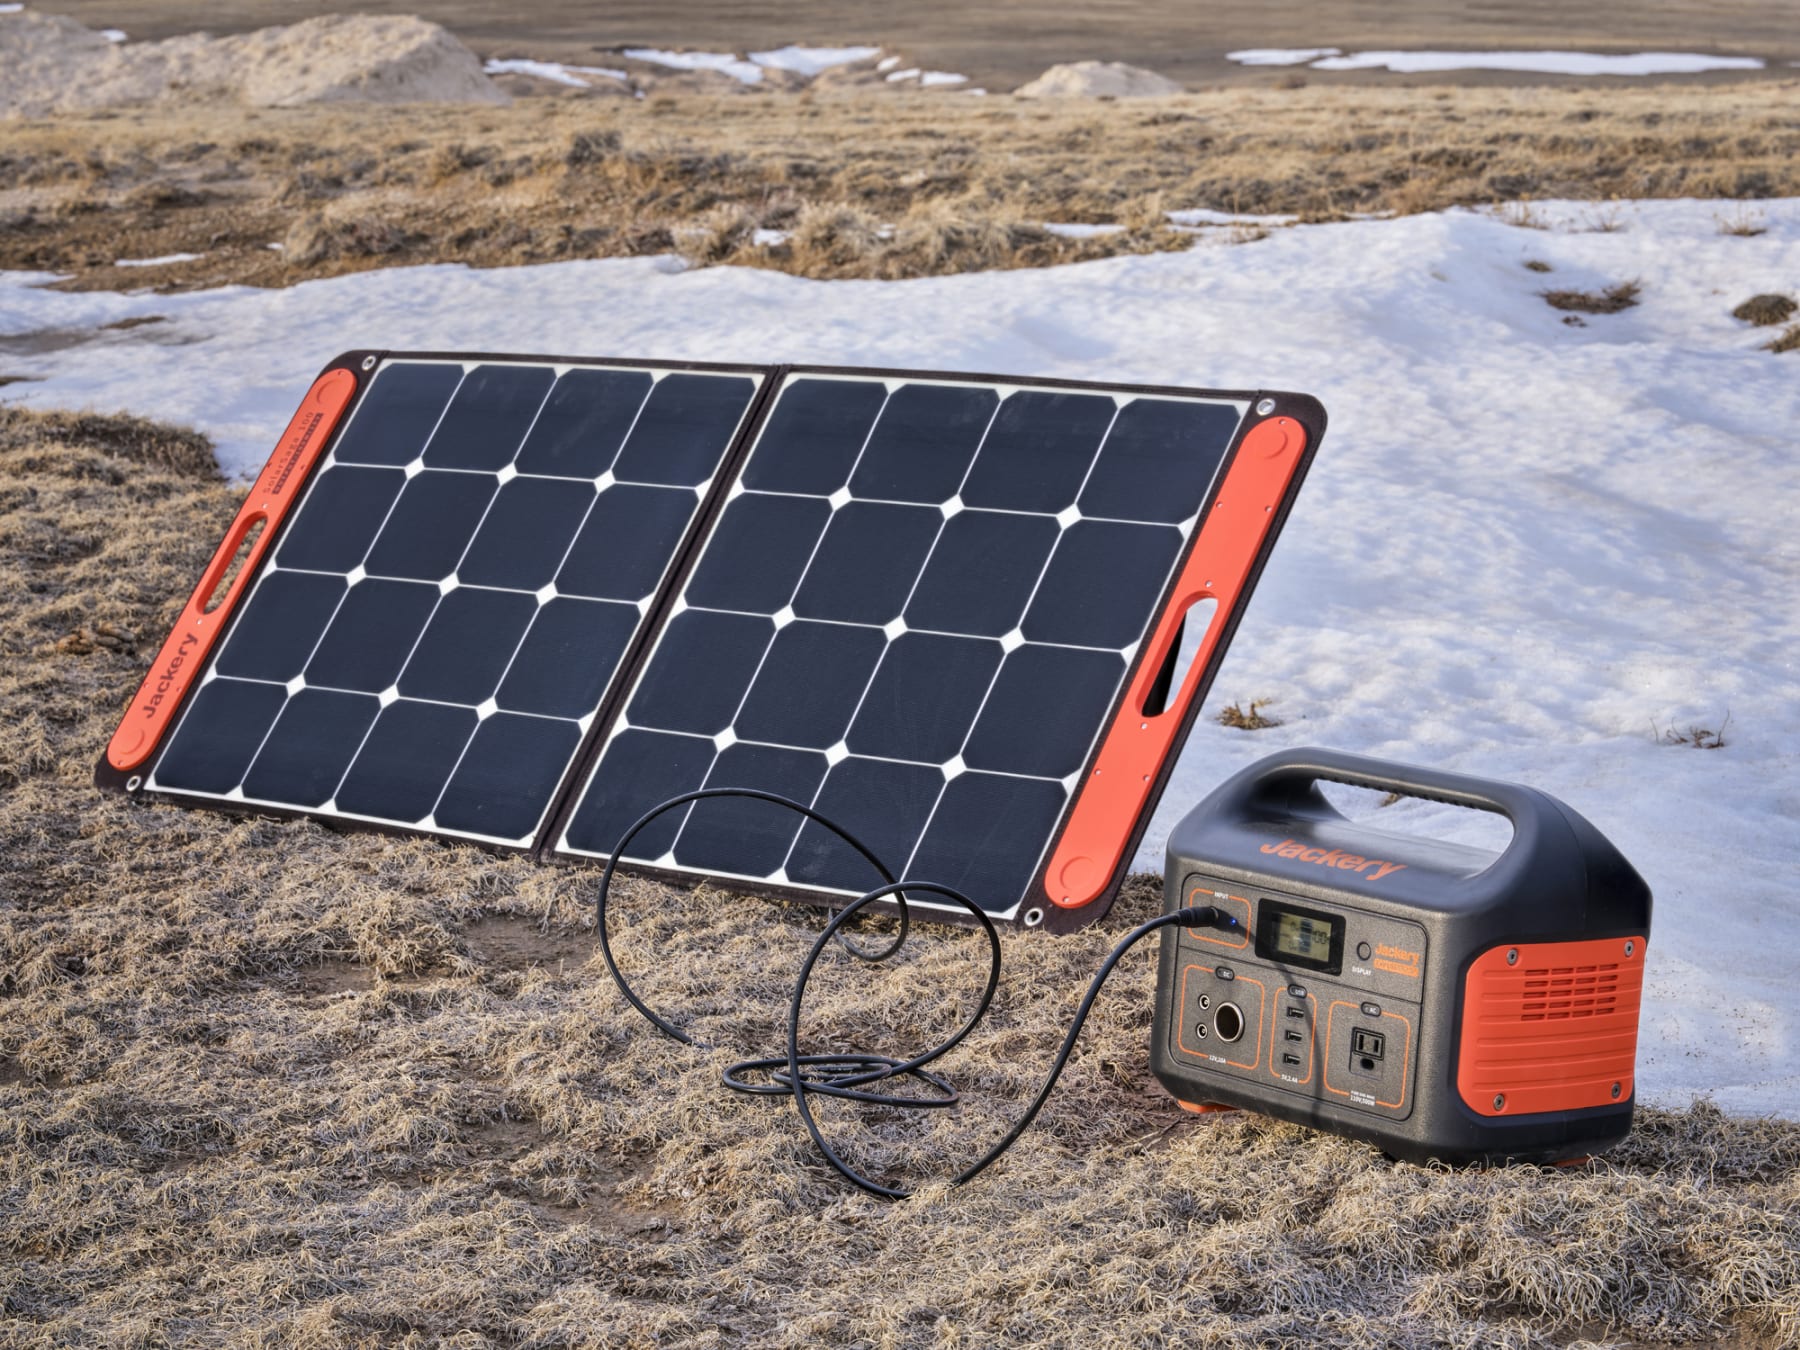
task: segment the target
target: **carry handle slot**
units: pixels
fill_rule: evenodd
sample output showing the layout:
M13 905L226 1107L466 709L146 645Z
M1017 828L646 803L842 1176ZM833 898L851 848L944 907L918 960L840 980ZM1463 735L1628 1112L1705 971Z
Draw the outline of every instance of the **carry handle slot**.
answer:
M320 376L309 390L204 571L108 745L106 763L124 774L149 761L203 667L222 629L260 565L282 520L296 501L358 386L354 373L338 367Z
M1140 709L1142 717L1161 716L1170 707L1170 694L1185 687L1199 665L1199 655L1209 636L1218 611L1217 599L1209 594L1194 599L1178 621L1163 656L1155 663L1158 673L1150 688ZM1181 676L1180 687L1173 683L1178 672Z
M209 596L202 607L202 613L211 614L229 599L235 605L238 580L245 574L245 566L268 522L267 515L260 511L252 511L248 515L240 514L204 575L196 594Z

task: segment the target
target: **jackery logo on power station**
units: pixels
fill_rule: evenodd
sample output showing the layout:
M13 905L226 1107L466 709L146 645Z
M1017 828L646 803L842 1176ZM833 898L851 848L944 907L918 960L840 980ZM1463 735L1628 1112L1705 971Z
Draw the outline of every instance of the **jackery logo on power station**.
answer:
M1343 850L1315 848L1288 837L1279 843L1260 846L1260 852L1324 867L1355 872L1359 875L1367 874L1370 881L1379 881L1393 872L1404 869L1407 865L1376 859L1369 859Z

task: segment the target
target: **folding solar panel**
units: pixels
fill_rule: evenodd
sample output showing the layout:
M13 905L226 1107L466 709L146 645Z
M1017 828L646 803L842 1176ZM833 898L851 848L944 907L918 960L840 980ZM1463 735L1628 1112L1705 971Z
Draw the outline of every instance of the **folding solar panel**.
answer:
M759 787L806 803L866 839L894 872L963 889L995 917L1060 929L1091 921L1110 901L1324 428L1323 410L1302 395L1139 388L898 372L356 353L327 369L278 446L110 746L100 781L192 800L448 835L570 858L605 858L634 820L666 797L706 787ZM639 835L622 862L675 876L721 878L831 904L878 883L867 863L817 827L764 803L709 800L667 815Z

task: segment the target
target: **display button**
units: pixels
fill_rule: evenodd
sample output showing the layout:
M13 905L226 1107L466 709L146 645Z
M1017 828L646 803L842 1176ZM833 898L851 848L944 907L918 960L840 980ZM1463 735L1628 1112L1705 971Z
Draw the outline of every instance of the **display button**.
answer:
M1356 948L1356 953L1359 960L1368 961L1372 956L1372 949L1370 944L1365 941L1358 944Z

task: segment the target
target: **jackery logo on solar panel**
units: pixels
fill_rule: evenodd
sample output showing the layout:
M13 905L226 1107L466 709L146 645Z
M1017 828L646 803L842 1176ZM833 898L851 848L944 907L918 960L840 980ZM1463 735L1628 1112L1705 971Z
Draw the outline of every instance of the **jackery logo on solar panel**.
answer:
M1368 859L1339 849L1327 850L1310 847L1290 838L1279 843L1260 846L1260 852L1300 861L1323 867L1351 871L1360 875L1372 868L1376 870L1368 877L1372 881L1379 881L1393 872L1405 869L1406 865L1375 859Z
M190 633L185 635L179 647L153 688L151 696L144 705L144 715L148 718L154 717L159 707L168 694L179 672L191 653L189 649L199 644L199 637Z

